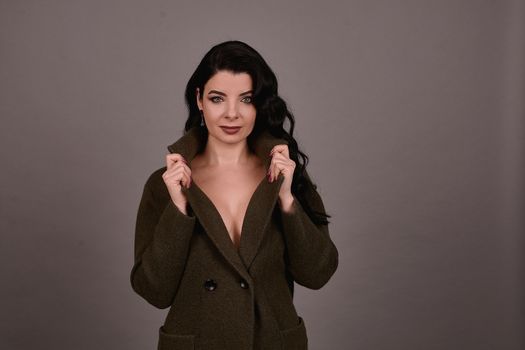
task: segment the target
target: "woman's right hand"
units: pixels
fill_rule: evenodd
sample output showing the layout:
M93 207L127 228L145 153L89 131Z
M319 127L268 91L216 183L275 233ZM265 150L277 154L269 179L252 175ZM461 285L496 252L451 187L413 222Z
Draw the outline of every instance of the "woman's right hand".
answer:
M162 177L170 195L171 199L181 212L186 213L187 198L185 196L182 192L182 186L189 188L191 184L191 170L180 153L169 153L166 157L167 170L163 173Z

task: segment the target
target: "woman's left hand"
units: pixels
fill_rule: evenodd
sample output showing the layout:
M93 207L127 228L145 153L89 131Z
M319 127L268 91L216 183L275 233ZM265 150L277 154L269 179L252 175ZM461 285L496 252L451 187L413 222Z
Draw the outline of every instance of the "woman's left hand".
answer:
M291 188L294 172L296 164L293 160L289 158L289 152L288 145L284 144L280 144L273 147L270 153L272 159L270 164L268 173L270 182L276 181L280 172L284 175L284 179L281 185L279 193L279 199L281 202L290 203L293 199Z

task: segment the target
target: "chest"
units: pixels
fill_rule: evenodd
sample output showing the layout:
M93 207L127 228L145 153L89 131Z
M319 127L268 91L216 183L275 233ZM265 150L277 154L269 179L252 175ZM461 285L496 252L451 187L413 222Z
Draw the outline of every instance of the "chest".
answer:
M210 200L217 210L228 232L230 238L236 249L239 249L242 229L244 223L246 211L255 191L262 181L266 181L266 170L261 166L240 171L236 170L220 169L222 170L201 168L192 169L192 179Z

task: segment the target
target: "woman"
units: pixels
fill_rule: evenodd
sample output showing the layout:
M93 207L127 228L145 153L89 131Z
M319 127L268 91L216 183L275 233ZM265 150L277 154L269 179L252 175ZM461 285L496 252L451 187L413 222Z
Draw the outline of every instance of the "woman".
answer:
M240 41L227 41L213 47L204 57L187 84L185 96L189 112L184 135L168 147L165 166L153 172L146 181L137 216L135 239L135 261L130 277L133 290L158 309L170 308L164 323L159 329L158 349L240 349L308 349L305 324L293 305L293 282L312 289L319 289L331 278L338 266L338 252L329 235L327 218L321 198L305 170L308 159L299 149L293 137L294 118L278 95L276 77L264 60L253 48ZM282 127L286 118L291 124L289 133Z

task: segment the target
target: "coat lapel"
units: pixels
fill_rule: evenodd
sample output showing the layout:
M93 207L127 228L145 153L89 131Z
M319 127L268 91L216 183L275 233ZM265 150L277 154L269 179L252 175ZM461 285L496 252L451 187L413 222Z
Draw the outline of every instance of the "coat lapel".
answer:
M270 219L278 197L280 186L285 178L281 173L277 180L270 184L265 177L258 185L249 202L245 215L241 231L240 247L238 252L231 240L224 222L218 210L206 194L193 182L189 188L182 187L182 191L186 196L191 207L211 240L220 252L243 277L249 278L248 270L256 255L263 237L264 231ZM189 162L199 153L203 150L206 144L206 130L202 127L193 127L175 142L167 147L170 153L179 153ZM276 144L287 144L286 140L275 137L265 131L254 142L254 151L264 162L267 170L271 160L269 153Z

